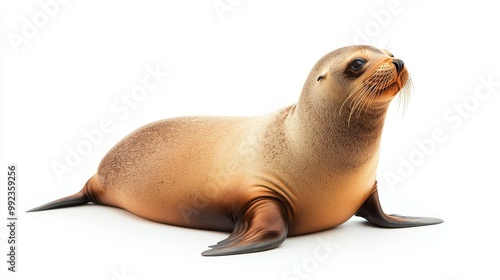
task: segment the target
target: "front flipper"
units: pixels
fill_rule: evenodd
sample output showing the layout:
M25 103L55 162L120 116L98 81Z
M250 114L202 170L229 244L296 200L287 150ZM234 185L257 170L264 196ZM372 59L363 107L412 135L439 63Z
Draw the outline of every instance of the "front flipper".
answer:
M288 231L288 226L286 216L286 211L284 206L279 200L268 198L255 201L237 220L235 226L234 230L228 238L221 241L216 245L208 246L213 248L203 252L202 256L219 256L248 253L262 251L272 249L278 247L286 238Z
M423 217L412 217L396 215L388 215L384 213L380 205L377 188L370 196L363 204L360 208L355 215L359 216L364 218L370 222L378 226L386 228L397 228L412 227L429 225L438 224L443 222L443 220L437 218Z

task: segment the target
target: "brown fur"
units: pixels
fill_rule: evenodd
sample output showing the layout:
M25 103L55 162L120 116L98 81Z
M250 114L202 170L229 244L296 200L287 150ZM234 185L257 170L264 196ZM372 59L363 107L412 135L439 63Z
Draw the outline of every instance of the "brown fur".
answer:
M304 86L299 103L268 116L249 118L207 118L199 117L171 119L157 122L141 128L124 139L109 152L102 161L90 189L97 202L121 207L148 219L165 223L188 227L231 230L235 214L242 211L250 201L263 195L276 198L284 204L289 214L289 235L303 234L336 226L351 217L371 193L374 183L381 134L389 99L376 109L369 108L348 122L347 117L350 111L347 105L341 109L342 104L362 78L354 79L345 77L343 71L347 62L354 56L370 57L370 70L388 62L389 55L372 47L361 47L354 50L348 48L335 51L327 55L315 65ZM325 75L322 80L316 81L319 74Z
M258 235L258 240L268 240L267 249L280 244L282 235L299 235L334 227L348 220L375 191L375 178L379 154L380 139L389 102L406 83L409 78L405 67L400 74L396 71L389 53L367 46L352 46L333 51L318 61L311 71L305 83L298 103L268 115L257 117L186 117L163 120L144 126L127 136L108 152L100 164L96 174L88 181L84 190L71 199L81 204L87 198L96 203L120 207L147 219L168 224L195 228L230 231L237 227L229 239L213 247L218 249L217 254L241 253L245 243L244 252L256 251L247 241ZM346 68L354 58L362 58L367 62L358 78L346 73Z

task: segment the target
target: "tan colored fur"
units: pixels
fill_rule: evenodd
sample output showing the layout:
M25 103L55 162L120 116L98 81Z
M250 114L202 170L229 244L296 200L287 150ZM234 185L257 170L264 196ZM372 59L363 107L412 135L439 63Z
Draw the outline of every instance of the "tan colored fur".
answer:
M299 235L326 229L343 223L353 215L373 191L379 154L380 139L386 112L390 101L406 82L393 70L391 83L384 92L352 114L354 104L348 99L355 89L383 68L391 65L389 53L367 46L340 49L325 56L312 69L306 81L298 103L266 116L254 117L188 117L162 120L138 129L118 143L103 159L96 174L88 181L87 190L96 202L119 207L153 221L188 227L231 231L237 218L256 200L272 197L282 202L287 211L289 235ZM358 78L347 77L343 70L354 57L367 58L367 70Z

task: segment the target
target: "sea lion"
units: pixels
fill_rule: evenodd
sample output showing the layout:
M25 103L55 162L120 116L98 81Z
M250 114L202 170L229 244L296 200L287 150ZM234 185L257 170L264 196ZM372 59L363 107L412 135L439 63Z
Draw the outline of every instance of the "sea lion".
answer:
M442 223L442 219L386 215L381 209L377 192L376 173L379 157L380 140L386 114L390 101L410 84L406 65L387 51L368 46L350 46L335 50L322 58L315 64L305 82L298 103L268 115L253 117L181 117L158 121L140 128L123 139L107 153L101 162L95 175L90 178L79 193L30 210L37 211L84 204L89 202L122 208L149 220L177 226L232 232L230 236L201 254L207 256L239 254L271 249L280 245L287 236L301 235L331 228L343 223L354 215L360 216L381 227L395 228L428 225Z

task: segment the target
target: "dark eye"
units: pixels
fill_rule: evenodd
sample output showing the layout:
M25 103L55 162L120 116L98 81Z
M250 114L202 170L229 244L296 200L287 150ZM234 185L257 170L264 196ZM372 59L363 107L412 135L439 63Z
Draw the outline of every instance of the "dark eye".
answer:
M349 69L355 72L359 71L364 65L365 63L365 61L361 59L356 59L352 61L349 66Z

